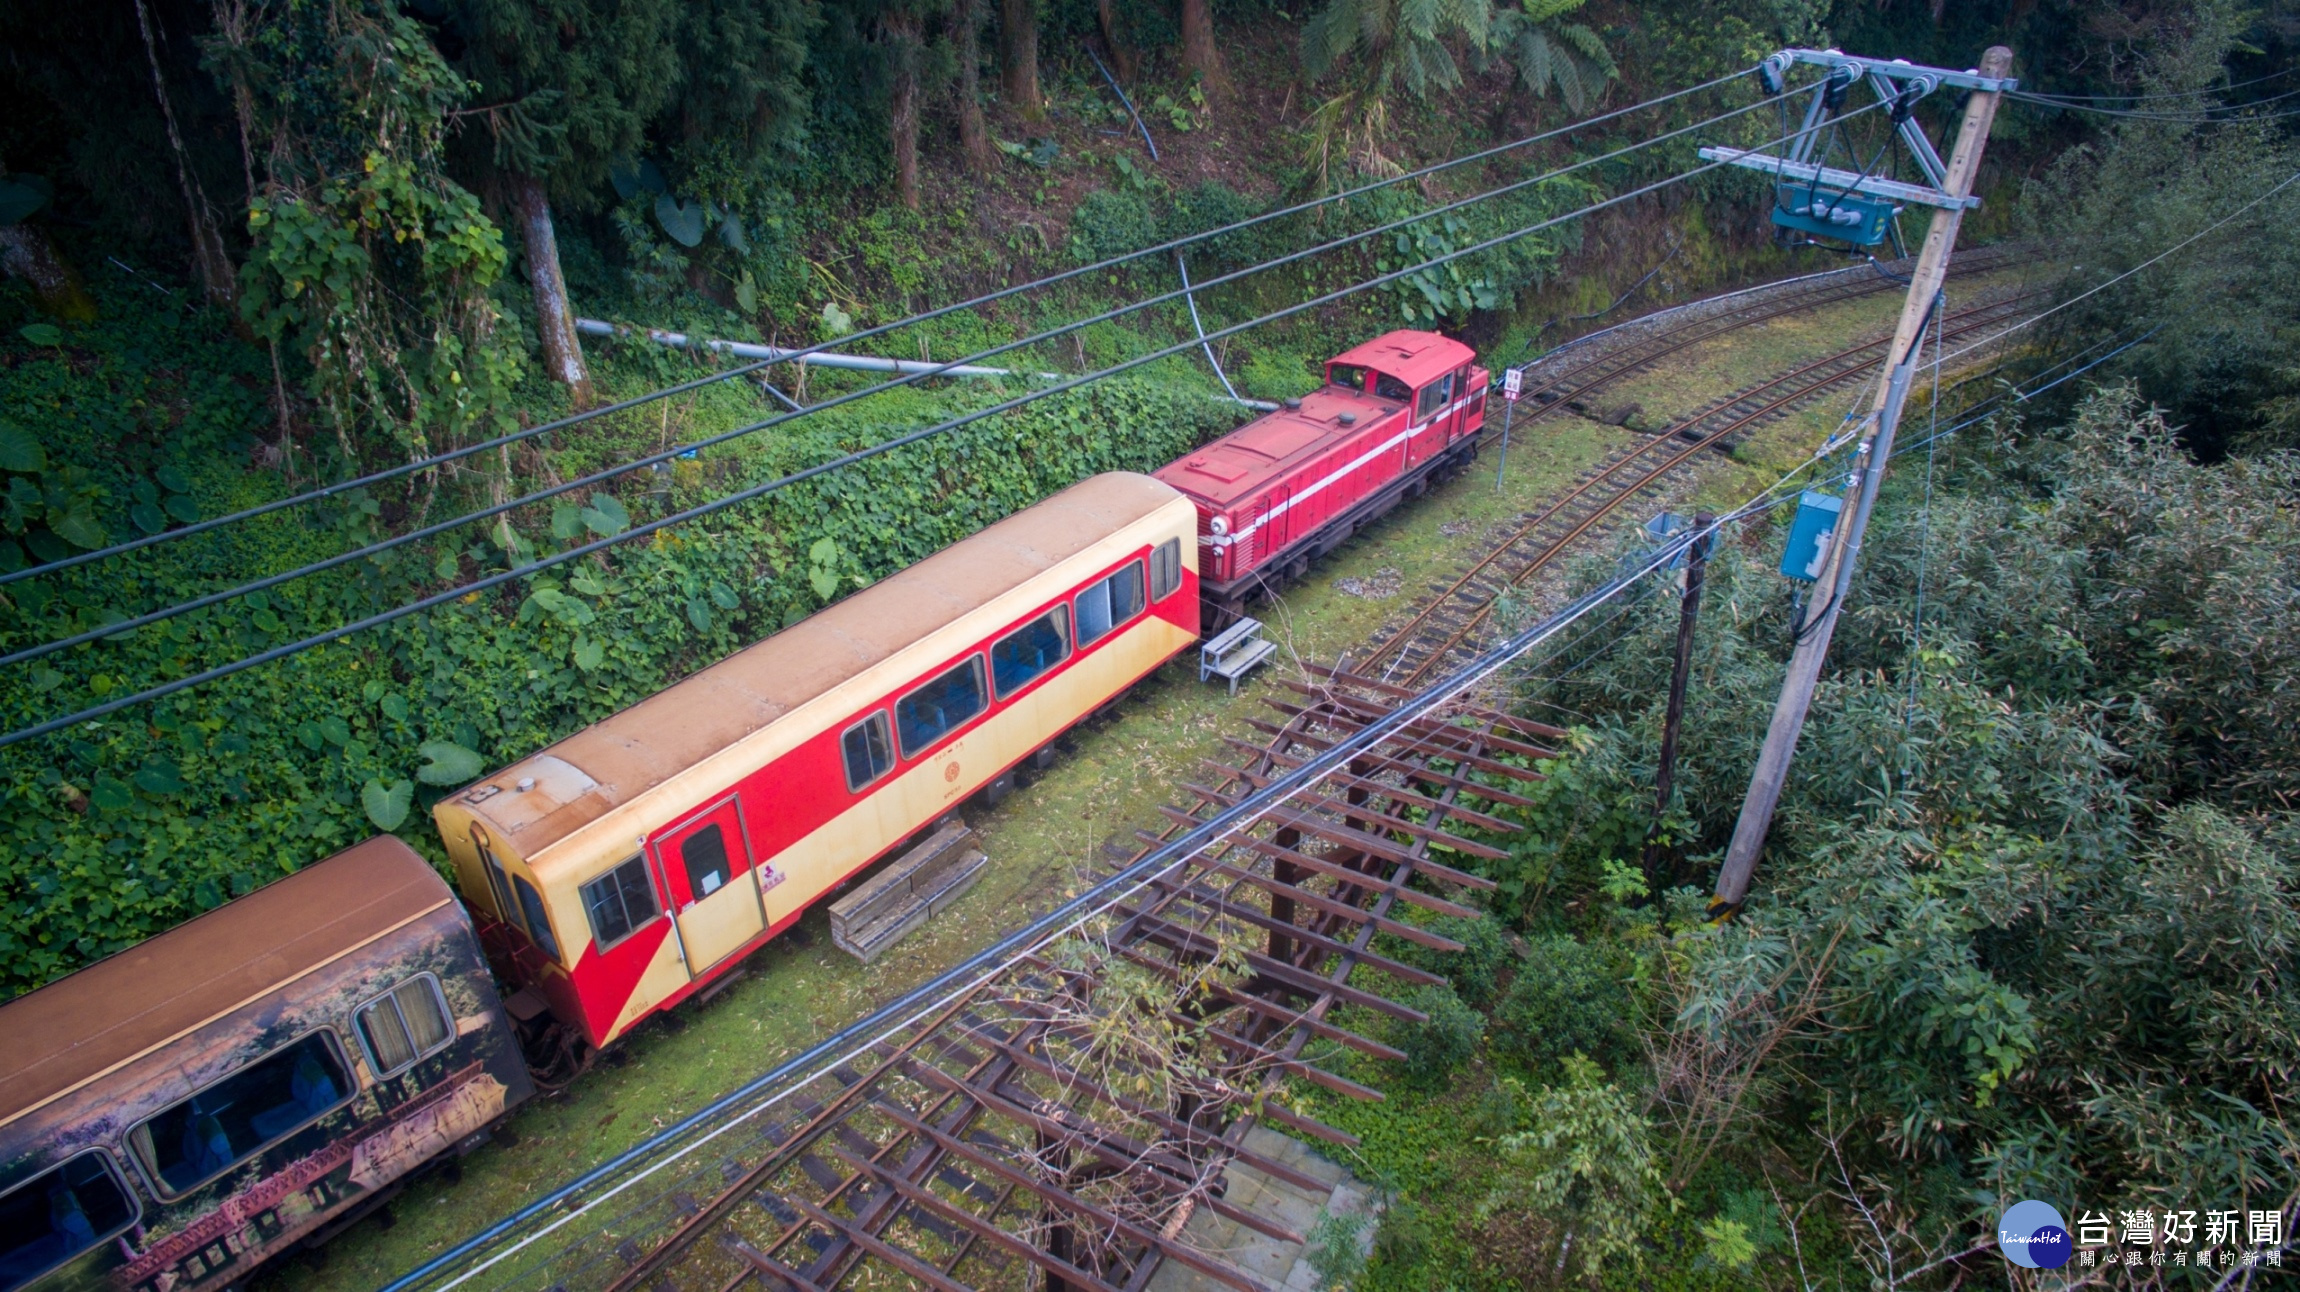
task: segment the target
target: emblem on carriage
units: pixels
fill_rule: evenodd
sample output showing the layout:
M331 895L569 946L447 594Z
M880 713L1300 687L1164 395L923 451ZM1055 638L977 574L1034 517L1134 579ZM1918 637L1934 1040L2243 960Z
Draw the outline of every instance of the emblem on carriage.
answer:
M946 782L955 782L960 775L961 767L959 761L953 760L944 767L943 775Z

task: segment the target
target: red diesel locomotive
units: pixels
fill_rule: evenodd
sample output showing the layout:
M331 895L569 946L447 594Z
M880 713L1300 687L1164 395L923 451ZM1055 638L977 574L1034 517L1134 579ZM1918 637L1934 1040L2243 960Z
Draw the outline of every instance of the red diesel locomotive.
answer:
M1250 596L1305 573L1311 560L1332 550L1368 522L1462 469L1476 455L1489 376L1470 347L1435 333L1399 330L1353 348L1327 363L1325 386L1156 471L1154 476L1188 497L1198 510L1199 576L1210 628L1237 616Z

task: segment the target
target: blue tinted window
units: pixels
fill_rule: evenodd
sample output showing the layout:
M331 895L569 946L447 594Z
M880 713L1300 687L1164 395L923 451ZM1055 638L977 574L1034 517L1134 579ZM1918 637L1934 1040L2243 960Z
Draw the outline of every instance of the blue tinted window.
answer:
M1099 639L1141 611L1144 605L1144 584L1142 564L1137 560L1080 593L1076 599L1078 615L1078 643L1082 646Z
M525 924L535 945L554 961L559 960L559 952L546 909L539 893L526 877L513 875Z
M1067 606L1057 608L996 642L991 649L992 674L997 696L1003 700L1062 661L1069 652Z
M103 1153L88 1151L0 1197L0 1292L11 1292L90 1249L134 1220L135 1205Z
M896 723L903 757L914 757L981 712L986 707L980 659L972 657L899 700L895 707Z
M170 1193L181 1194L249 1158L264 1146L312 1122L350 1097L354 1085L325 1033L314 1033L244 1068L136 1127L129 1138L138 1156Z

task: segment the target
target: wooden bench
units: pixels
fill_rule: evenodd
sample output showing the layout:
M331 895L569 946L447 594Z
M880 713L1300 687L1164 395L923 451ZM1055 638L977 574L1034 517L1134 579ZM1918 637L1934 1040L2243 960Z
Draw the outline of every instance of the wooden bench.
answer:
M1240 618L1237 622L1202 644L1199 677L1201 683L1211 677L1219 677L1228 681L1230 694L1235 696L1240 678L1277 652L1277 644L1260 638L1263 625L1254 618Z
M971 846L975 837L963 821L951 819L829 908L833 942L868 965L896 942L955 901L979 878L988 861L985 855Z

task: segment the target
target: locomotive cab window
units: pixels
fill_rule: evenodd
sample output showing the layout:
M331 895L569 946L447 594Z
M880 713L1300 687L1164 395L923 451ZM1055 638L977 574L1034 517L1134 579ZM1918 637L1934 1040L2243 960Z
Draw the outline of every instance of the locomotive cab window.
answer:
M1170 539L1153 550L1150 561L1150 600L1155 602L1164 600L1180 587L1182 570L1180 540Z
M1067 606L1060 606L993 643L990 653L993 681L997 697L1003 700L1063 661L1069 654L1069 616Z
M1080 647L1096 641L1140 612L1144 606L1143 568L1141 561L1134 561L1077 595L1077 637Z
M1416 409L1416 420L1432 417L1443 410L1451 398L1454 381L1453 374L1449 374L1423 388Z
M903 757L915 757L986 708L981 658L971 657L900 699L895 705L895 718Z
M378 1081L391 1076L445 1047L454 1038L454 1029L438 981L429 974L419 974L401 983L392 990L360 1007L354 1015Z
M540 893L525 876L513 875L511 879L517 891L524 923L533 943L551 960L558 961L560 956L556 938Z
M893 763L886 716L883 712L875 712L848 729L841 736L842 754L850 791L859 791L891 769Z
M714 822L698 830L681 843L680 850L693 898L699 900L716 892L733 876L723 830Z
M89 1150L0 1196L0 1292L13 1292L122 1231L136 1219L137 1208L107 1153Z
M1335 363L1328 366L1328 378L1329 384L1356 392L1363 393L1366 383L1367 370L1360 366Z
M1385 373L1376 373L1373 393L1380 398L1404 402L1412 399L1412 390L1404 381Z
M346 1066L325 1032L313 1032L232 1074L136 1126L127 1137L133 1151L162 1192L174 1197L187 1193L341 1106L355 1091Z
M582 886L580 893L591 923L597 949L604 951L656 917L660 909L643 857L633 857L606 874Z

